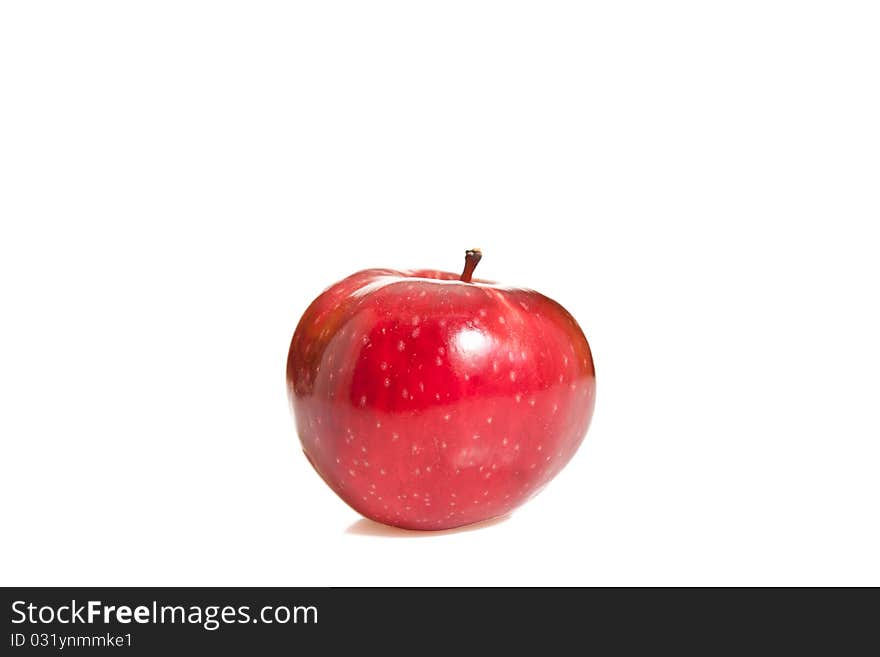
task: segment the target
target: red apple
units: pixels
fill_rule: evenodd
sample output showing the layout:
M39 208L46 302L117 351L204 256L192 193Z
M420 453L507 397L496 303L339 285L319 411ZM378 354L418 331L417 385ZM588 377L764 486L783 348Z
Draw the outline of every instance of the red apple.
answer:
M468 250L463 275L429 270L405 271L370 269L352 275L327 289L306 310L293 334L287 365L287 385L303 450L316 471L341 498L361 514L378 522L410 529L439 530L474 523L508 513L541 490L571 459L588 429L594 407L595 375L590 348L579 325L561 305L537 292L470 278L482 254Z

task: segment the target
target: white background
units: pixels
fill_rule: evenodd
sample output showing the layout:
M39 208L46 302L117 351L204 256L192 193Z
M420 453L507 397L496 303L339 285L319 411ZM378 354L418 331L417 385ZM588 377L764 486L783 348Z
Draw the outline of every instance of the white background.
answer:
M880 584L878 225L880 207L880 11L873 2L468 2L5 2L0 9L0 436L0 583L7 585L391 585ZM460 268L464 248L483 247L482 277L536 288L563 303L581 321L594 349L599 380L595 423L575 460L541 495L505 521L476 530L430 535L385 531L360 519L325 487L300 453L286 399L284 368L289 338L304 307L326 285L365 266Z

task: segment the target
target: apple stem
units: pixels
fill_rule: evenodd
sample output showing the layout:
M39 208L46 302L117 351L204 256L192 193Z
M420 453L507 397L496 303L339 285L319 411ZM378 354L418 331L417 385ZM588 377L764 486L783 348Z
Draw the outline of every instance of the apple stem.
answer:
M465 260L465 266L463 272L460 277L460 280L467 283L471 282L473 273L482 257L481 249L470 249L466 251Z

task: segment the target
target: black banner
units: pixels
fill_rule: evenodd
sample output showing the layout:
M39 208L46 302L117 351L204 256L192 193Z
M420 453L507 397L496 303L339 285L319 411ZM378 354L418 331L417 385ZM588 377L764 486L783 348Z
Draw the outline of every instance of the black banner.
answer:
M533 648L541 654L553 654L602 645L627 652L650 645L657 649L720 648L787 650L799 642L839 652L848 645L860 645L878 611L875 590L695 589L448 589L186 588L2 588L5 629L3 654L18 655L78 652L124 653L133 655L182 654L219 650L241 654L287 654L306 649L334 655L359 644L365 653L411 653L425 646L464 650L475 646Z

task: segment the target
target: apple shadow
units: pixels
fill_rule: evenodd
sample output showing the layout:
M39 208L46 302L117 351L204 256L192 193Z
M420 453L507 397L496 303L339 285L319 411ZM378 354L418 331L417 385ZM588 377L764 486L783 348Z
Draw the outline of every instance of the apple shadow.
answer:
M479 522L454 528L442 530L413 530L400 528L382 524L366 518L362 518L354 522L344 532L353 535L399 538L424 538L428 537L464 533L485 528L506 522L511 517L512 513L508 513Z

